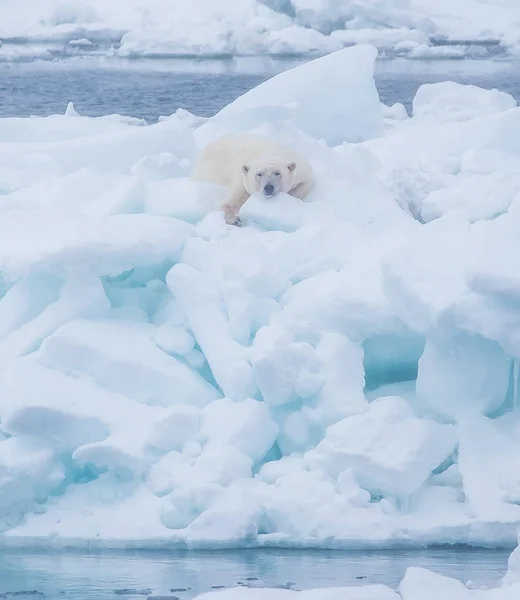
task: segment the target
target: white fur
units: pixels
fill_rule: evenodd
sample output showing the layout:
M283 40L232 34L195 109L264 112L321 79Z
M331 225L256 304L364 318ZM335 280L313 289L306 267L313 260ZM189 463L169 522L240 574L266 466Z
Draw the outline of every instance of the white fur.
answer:
M313 188L315 179L312 167L304 157L291 149L267 137L248 134L238 134L221 137L209 144L202 152L193 170L192 179L228 186L229 193L222 204L227 224L240 225L239 210L252 194L261 191L265 197L272 198L279 192L284 192L303 200ZM272 192L269 197L266 192Z

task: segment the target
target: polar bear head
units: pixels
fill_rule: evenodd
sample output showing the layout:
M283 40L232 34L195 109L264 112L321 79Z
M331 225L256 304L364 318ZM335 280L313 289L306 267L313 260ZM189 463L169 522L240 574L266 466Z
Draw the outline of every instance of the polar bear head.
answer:
M262 193L264 197L270 198L281 192L287 193L292 187L293 174L296 167L296 163L282 158L270 157L266 157L251 162L242 166L242 174L244 186L248 193L251 194L258 192Z

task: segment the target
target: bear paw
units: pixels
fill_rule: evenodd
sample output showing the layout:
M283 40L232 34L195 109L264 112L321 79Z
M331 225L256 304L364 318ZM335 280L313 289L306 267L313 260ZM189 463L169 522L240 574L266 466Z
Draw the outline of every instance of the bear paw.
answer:
M239 227L242 225L242 220L237 214L229 212L225 212L225 222L229 225L233 225Z

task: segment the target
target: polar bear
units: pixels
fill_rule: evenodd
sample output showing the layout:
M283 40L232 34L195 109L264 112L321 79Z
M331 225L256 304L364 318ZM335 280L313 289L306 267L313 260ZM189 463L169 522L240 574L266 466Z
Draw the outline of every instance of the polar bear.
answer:
M273 198L281 191L303 200L314 186L315 178L312 167L305 158L291 149L268 137L250 134L235 134L221 137L210 143L203 151L194 167L192 174L193 179L227 186L229 191L221 206L224 212L226 223L239 226L241 222L239 215L240 209L252 194L259 192L267 199Z

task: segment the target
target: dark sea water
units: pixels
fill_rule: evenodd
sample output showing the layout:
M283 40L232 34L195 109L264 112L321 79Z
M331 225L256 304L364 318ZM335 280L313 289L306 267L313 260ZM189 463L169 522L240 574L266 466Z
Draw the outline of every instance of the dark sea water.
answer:
M41 61L17 63L0 63L0 116L42 116L64 112L68 102L73 101L76 109L81 115L97 116L115 113L144 118L153 123L160 115L169 115L181 107L200 116L211 116L237 97L276 73L297 65L300 61L249 59L233 61L205 60L135 61L89 60ZM519 63L495 61L403 60L381 60L377 63L376 82L382 102L390 105L400 101L410 110L412 99L421 84L449 80L491 88L497 88L510 93L520 102L520 78L518 74Z
M140 552L81 554L76 552L49 554L9 552L0 554L0 594L7 592L35 591L44 594L22 597L48 600L136 599L152 596L176 596L181 600L223 587L231 587L241 584L253 586L283 586L295 589L365 585L369 583L380 583L396 587L409 566L422 566L441 574L454 577L478 587L495 586L506 571L508 552L499 550L492 551L478 550L434 549L426 551L365 552L261 550L170 553ZM139 590L143 595L134 595Z

